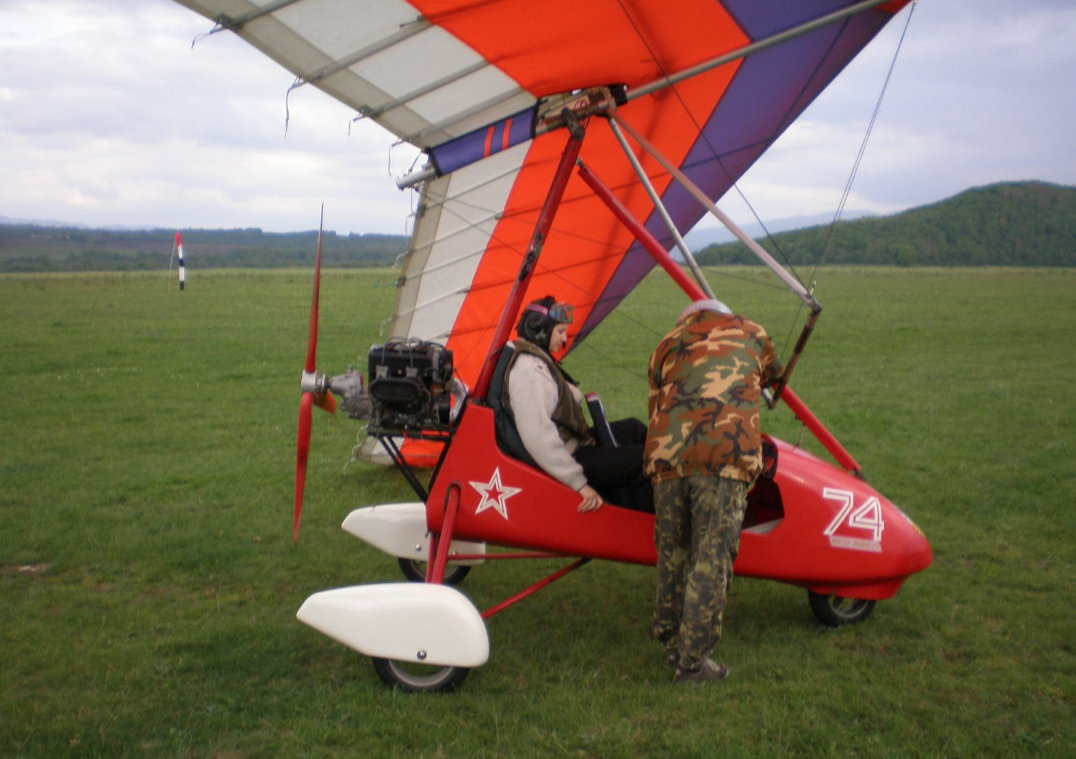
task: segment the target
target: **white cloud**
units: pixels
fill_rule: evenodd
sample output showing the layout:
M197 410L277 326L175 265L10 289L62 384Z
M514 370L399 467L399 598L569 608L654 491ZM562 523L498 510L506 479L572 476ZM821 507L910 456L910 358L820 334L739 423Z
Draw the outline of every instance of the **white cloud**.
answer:
M0 69L20 74L0 83L6 116L0 123L0 162L9 180L0 185L0 213L7 217L70 221L74 223L177 226L258 226L271 232L314 228L322 201L336 231L403 233L411 198L397 190L387 172L392 137L372 123L350 124L354 113L310 86L288 92L293 77L233 35L219 34L190 43L212 24L172 2L112 2L12 3L0 10Z
M404 233L412 198L396 189L391 176L405 172L417 154L408 146L392 149L393 138L371 122L350 123L354 113L310 86L287 93L292 76L235 36L224 32L190 42L210 30L211 22L169 0L4 0L0 8L0 159L6 181L0 184L0 216L98 224L258 227L271 231L312 229L324 200L328 227L339 231ZM1076 9L1070 0L921 0L916 7L847 207L884 213L939 200L972 185L1029 178L1076 185L1076 144L1070 127L1076 117L1076 46L1070 44ZM903 29L905 9L743 179L740 187L764 220L835 212ZM741 223L753 220L748 210L729 210ZM287 106L292 119L284 136Z
M847 204L847 209L886 213L934 202L972 187L1002 181L1035 179L1076 185L1076 143L1071 126L1076 116L1076 47L1071 44L1071 31L1076 28L1076 7L1066 0L1034 0L1017 4L1004 0L922 0L915 8ZM762 219L835 212L904 30L906 9L838 78L739 183ZM746 223L755 220L741 205L737 222Z

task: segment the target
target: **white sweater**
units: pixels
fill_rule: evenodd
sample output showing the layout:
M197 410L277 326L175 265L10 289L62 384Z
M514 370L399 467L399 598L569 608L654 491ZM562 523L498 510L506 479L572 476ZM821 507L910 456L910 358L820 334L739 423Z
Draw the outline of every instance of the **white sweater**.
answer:
M524 354L517 357L507 378L516 427L525 448L539 466L554 478L577 491L587 484L582 467L571 455L581 442L576 437L566 442L561 440L559 432L551 418L558 401L557 385L547 366L535 356ZM569 382L569 387L576 403L582 405L582 392Z

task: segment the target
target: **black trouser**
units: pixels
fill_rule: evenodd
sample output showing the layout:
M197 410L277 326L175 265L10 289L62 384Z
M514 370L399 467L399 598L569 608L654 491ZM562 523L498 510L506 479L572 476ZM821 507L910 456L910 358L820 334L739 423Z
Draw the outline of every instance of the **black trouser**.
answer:
M609 423L617 443L616 447L593 445L577 449L574 454L575 459L580 463L589 484L609 503L635 510L654 513L653 491L650 481L643 472L643 455L648 426L636 419L628 418Z

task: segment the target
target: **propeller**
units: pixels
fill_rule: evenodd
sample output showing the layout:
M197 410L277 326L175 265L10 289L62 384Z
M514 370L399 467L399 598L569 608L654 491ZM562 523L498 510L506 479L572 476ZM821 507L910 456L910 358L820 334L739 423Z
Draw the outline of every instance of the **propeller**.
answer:
M312 423L312 409L315 405L332 414L336 409L335 399L328 390L328 383L316 374L316 360L320 282L320 274L324 207L322 205L317 246L308 338L307 356L301 382L302 393L298 421L293 541L297 545L304 492Z

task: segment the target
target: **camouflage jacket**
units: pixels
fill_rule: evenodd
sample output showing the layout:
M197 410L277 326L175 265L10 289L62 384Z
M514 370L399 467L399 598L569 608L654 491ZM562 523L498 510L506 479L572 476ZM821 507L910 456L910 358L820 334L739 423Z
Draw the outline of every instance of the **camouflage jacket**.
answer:
M759 410L761 390L777 382L782 371L773 343L761 325L741 316L702 311L683 318L658 346L649 364L649 427L645 453L645 471L655 482L697 475L714 475L750 482L757 476L762 464Z

